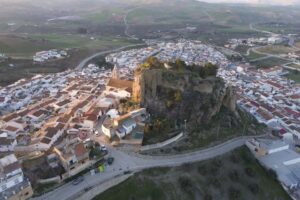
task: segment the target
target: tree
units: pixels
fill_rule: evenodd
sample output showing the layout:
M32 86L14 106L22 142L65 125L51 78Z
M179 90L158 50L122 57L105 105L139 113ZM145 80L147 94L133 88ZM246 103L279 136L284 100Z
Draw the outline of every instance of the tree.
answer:
M186 65L185 62L179 59L178 58L175 62L175 66L176 70L181 71L185 70L186 69Z
M205 77L212 76L216 76L217 74L218 67L215 65L211 63L208 63L204 65L204 73Z

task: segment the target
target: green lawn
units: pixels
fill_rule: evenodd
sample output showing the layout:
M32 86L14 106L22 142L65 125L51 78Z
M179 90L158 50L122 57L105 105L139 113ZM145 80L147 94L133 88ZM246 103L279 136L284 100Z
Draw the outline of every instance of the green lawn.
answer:
M157 168L144 171L138 173L124 182L108 190L94 198L94 200L116 200L120 199L125 200L155 200L164 199L179 200L183 199L187 200L202 199L228 199L232 200L237 199L251 200L255 199L262 200L269 199L286 200L290 199L279 183L271 177L269 173L262 167L258 163L246 147L244 146L224 155L211 160L190 164L186 164L179 167L169 168Z

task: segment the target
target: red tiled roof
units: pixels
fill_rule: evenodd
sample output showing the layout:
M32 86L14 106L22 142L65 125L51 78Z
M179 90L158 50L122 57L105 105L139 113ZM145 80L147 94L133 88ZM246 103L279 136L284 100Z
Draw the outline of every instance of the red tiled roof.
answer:
M74 147L76 157L80 157L86 154L87 152L86 148L85 148L83 143L80 143L76 145L75 148Z

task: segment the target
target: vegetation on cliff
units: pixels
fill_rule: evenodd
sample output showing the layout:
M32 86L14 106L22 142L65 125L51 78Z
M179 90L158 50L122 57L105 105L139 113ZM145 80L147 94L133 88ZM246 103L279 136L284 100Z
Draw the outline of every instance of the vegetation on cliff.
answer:
M137 73L141 73L143 70L147 69L151 70L152 69L166 69L166 66L171 70L178 72L190 72L194 74L194 75L198 75L202 78L206 78L210 76L216 76L218 68L217 65L215 65L211 63L207 63L203 66L199 66L194 64L192 65L188 65L183 61L179 59L178 59L174 62L168 62L164 63L160 61L155 57L149 57L145 62L138 67L136 71Z

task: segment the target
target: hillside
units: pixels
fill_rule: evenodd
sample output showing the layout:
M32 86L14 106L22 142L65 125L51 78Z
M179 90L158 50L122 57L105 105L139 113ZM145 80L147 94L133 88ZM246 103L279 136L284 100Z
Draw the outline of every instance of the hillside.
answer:
M137 173L124 182L114 187L95 197L93 200L115 200L119 199L126 200L131 200L135 199L142 200L177 200L181 199L190 200L200 199L209 200L215 199L234 200L251 200L255 199L264 200L268 199L286 200L290 199L286 192L282 189L279 183L262 167L254 159L249 151L246 147L242 147L224 155L211 160L190 164L172 168L159 168L147 170Z

